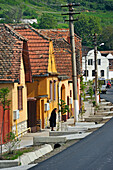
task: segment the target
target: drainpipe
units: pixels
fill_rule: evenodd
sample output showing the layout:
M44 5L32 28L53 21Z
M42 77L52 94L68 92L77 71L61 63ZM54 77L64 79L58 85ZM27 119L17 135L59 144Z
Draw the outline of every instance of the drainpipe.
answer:
M58 84L58 103L60 103L60 85L61 81L59 81ZM61 120L61 115L62 114L58 113L58 122L62 121ZM60 111L60 106L58 104L58 108Z

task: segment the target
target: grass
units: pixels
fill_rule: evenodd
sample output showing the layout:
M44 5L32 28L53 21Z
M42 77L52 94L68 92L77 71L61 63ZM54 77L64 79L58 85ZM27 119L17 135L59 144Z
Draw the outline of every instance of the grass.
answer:
M33 151L33 148L23 148L15 151L11 154L10 154L6 152L2 155L2 158L5 160L14 160L18 158L20 156L24 154L22 153L25 153Z

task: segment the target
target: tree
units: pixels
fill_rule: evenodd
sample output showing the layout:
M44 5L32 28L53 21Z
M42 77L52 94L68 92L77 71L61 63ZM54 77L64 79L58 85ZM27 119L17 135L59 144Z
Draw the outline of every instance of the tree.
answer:
M57 28L57 19L56 21L55 17L51 16L53 15L47 14L44 13L41 18L39 22L39 29L49 29L54 28L52 29Z
M69 107L70 106L66 105L65 101L61 99L60 98L60 103L57 104L60 106L60 110L59 108L58 113L61 113L61 115L65 115L69 110L70 113ZM57 130L59 130L59 122L58 120L58 125ZM60 115L59 116L60 118ZM62 124L61 125L62 127Z
M19 6L15 7L17 6L14 7L7 11L6 10L4 14L5 22L8 23L19 23L19 22L22 17L22 13L23 15L22 10L21 6Z
M87 45L91 46L92 44L92 34L96 33L99 34L100 34L102 29L100 23L100 19L96 17L92 16L88 16L84 14L82 14L78 16L78 21L74 23L75 27L74 26L75 30L75 33L82 38L83 42L83 45Z
M3 116L2 121L1 134L1 158L2 156L2 136L3 132L4 122L5 111L9 109L8 107L10 103L10 100L7 99L9 93L9 89L7 88L4 88L0 89L0 100L2 104L3 108Z
M103 48L107 50L112 50L113 48L113 27L111 24L110 26L104 27L102 31L101 40L101 42L104 42L104 44Z

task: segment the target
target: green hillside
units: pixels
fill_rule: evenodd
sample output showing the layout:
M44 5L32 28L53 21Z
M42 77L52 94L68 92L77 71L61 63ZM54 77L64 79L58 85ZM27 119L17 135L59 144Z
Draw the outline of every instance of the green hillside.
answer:
M30 19L37 18L38 24L33 23L35 24L31 25L36 28L42 28L40 29L47 28L45 29L56 28L68 28L69 26L68 22L65 22L66 18L68 21L68 16L66 15L62 15L62 13L67 13L68 9L67 7L63 8L62 9L61 4L63 5L67 4L71 2L76 3L80 2L80 6L74 7L76 13L77 12L81 12L81 14L77 16L78 15L74 15L75 20L78 16L78 22L74 22L75 28L75 33L81 37L83 45L92 46L92 37L89 36L92 35L96 32L99 36L98 35L99 43L104 41L104 47L101 47L107 50L112 50L113 48L113 0L78 0L73 1L67 0L0 0L0 18L2 18L0 21L2 23L11 23L15 22L16 23L20 22L20 19Z
M23 18L37 18L38 22L39 21L42 14L44 13L48 13L54 16L56 19L58 23L58 27L68 27L68 23L65 23L64 20L63 16L60 14L67 11L69 9L65 8L61 8L61 4L66 4L71 1L67 0L0 0L0 18L5 18L11 14L13 15L14 19ZM85 13L87 15L91 15L99 17L101 20L101 22L102 26L109 25L113 25L113 0L79 0L80 5L81 3L80 7L76 7L76 11L81 11L81 13ZM74 2L76 3L79 2L75 0ZM65 18L66 20L66 17Z

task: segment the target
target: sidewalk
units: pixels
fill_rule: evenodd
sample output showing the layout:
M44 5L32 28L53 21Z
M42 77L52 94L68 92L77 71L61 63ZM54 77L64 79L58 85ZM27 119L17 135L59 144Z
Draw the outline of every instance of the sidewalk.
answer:
M23 137L19 138L21 139L20 146L18 149L21 148L28 147L33 145L33 137L37 136L42 137L50 136L49 135L49 131L50 133L51 129L44 129L42 130L40 131L42 132L30 133L26 133ZM63 130L67 130L67 126L73 126L74 124L74 118L69 118L71 119L67 119L67 121L62 123L62 128L61 125L59 131ZM91 111L92 107L91 109L91 104L90 104L87 102L85 102L85 105L86 111L83 116L83 117L88 116L90 115L92 110ZM3 153L5 150L3 146L3 148ZM81 126L84 126L82 123ZM78 127L78 125L76 125L77 127ZM79 121L80 123L80 118ZM79 128L80 126L79 124ZM56 128L55 129L56 131Z
M66 121L67 122L62 122L62 127L60 124L60 128L59 131L57 131L57 128L54 129L56 130L52 132L54 133L55 132L60 132L60 133L65 132L70 132L75 131L78 133L74 134L66 135L62 135L62 137L65 137L67 141L72 140L81 139L88 135L92 133L93 130L88 133L87 131L88 129L92 130L90 129L95 129L100 127L104 125L105 124L95 124L95 122L85 122L81 121L80 117L78 123L77 121L74 127L74 118L71 118ZM49 131L50 133L51 129L44 129L40 132L32 133L27 133L22 137L21 138L20 147L18 148L23 148L32 146L33 144L33 137L49 137ZM87 117L94 114L94 111L90 103L89 102L85 102L85 107L86 111L83 115L83 119L85 117ZM12 169L25 169L25 170L29 168L29 164L28 166L19 166ZM4 168L8 170L10 168ZM4 148L3 151L5 151ZM82 133L79 133L80 132Z

